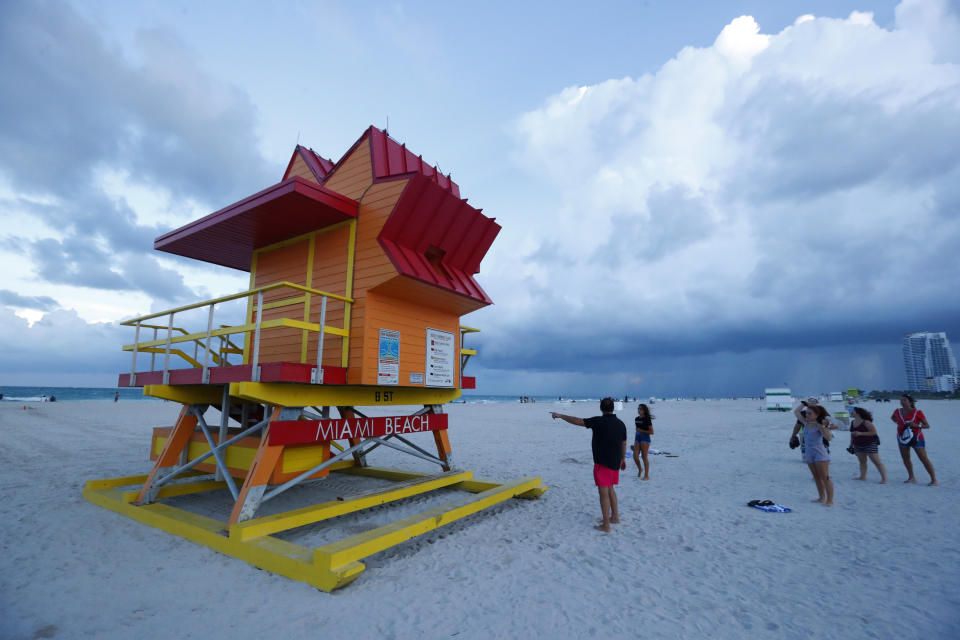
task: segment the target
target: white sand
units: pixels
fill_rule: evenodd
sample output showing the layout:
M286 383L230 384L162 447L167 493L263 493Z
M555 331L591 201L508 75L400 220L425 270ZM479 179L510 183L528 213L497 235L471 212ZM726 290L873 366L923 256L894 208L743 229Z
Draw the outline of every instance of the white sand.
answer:
M623 521L611 535L592 530L599 514L587 431L548 419L550 409L586 416L599 413L593 404L526 404L450 405L451 437L458 466L488 480L539 474L551 488L539 501L515 501L450 525L365 560L368 569L352 584L330 595L172 536L86 502L79 493L86 479L146 473L149 428L171 423L179 407L168 403L98 402L20 405L0 403L0 541L0 638L316 638L445 638L582 637L960 638L960 461L960 403L921 402L933 428L926 435L941 486L927 487L923 467L914 461L920 485L907 485L888 418L895 404L873 404L891 484L881 486L871 464L867 483L851 480L858 470L855 458L843 451L849 434L839 433L831 469L838 505L831 509L809 502L817 494L807 468L786 445L793 417L757 411L760 401L659 402L653 447L680 455L676 458L653 457L652 482L638 481L632 460L618 490ZM289 537L308 544L357 532L423 508L426 498L343 518ZM427 464L377 450L371 464L427 469ZM795 510L790 514L768 514L744 506L753 498L774 500ZM340 486L316 484L318 495L350 487L348 479L330 479ZM631 422L636 405L629 403L620 416Z

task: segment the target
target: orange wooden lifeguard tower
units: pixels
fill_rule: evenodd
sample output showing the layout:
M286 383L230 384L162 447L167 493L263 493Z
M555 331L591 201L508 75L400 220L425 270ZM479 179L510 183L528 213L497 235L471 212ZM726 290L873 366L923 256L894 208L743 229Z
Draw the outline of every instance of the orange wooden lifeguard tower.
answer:
M276 572L329 591L351 581L365 568L359 559L512 497L535 498L546 490L538 477L500 483L473 480L471 472L454 469L444 404L475 384L462 370L475 351L464 347L464 337L477 329L460 326L460 316L492 303L473 276L501 227L466 202L453 181L377 128L370 126L336 164L298 145L279 183L156 239L156 249L251 273L249 291L135 318L122 323L135 328L131 370L119 376L119 386L142 387L145 394L184 404L175 425L154 429L150 452L154 465L147 475L88 481L83 494L95 503ZM457 488L472 494L452 503L312 550L270 535L440 488ZM392 486L268 516L257 516L260 505L301 483L326 477L333 471L393 480ZM227 521L203 517L176 507L177 496L226 489L234 505ZM439 465L439 473L429 474L374 467L367 462L372 451L382 445ZM413 414L367 417L365 406L420 405ZM245 316L241 323L221 324L215 319L246 301ZM436 455L412 441L417 432L431 432ZM209 407L219 409L219 424L209 425L204 417Z

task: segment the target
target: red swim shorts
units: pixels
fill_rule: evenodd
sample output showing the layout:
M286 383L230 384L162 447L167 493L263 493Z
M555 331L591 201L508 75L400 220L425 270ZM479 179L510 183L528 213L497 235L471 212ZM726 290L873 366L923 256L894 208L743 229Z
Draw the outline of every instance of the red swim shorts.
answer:
M594 467L593 473L596 486L601 487L607 487L617 485L619 481L619 470L611 469L599 464L595 464Z

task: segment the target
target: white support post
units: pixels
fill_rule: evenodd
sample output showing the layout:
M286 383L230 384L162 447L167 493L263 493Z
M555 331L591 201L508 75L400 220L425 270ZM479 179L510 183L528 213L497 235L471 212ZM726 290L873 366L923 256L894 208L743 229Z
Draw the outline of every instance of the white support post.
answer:
M259 353L263 305L263 291L259 291L257 295L257 305L255 329L251 371L252 381L259 382L260 378L259 367Z
M324 380L322 365L322 361L325 329L327 302L327 296L321 296L320 328L318 336L317 350L316 367L311 378L311 382L315 384L322 384Z
M209 363L210 355L211 337L214 314L214 307L216 306L211 303L208 316L208 323L205 342L205 354L202 375L202 380L203 384L209 384Z
M151 351L150 356L151 360L150 361L150 371L155 371L155 352ZM156 342L158 336L158 332L157 328L153 328L153 341Z
M217 441L218 445L226 440L228 429L230 403L229 384L225 384L223 390L221 404L221 418L219 428L218 440ZM219 467L217 467L216 476L217 481L223 480L222 473Z
M167 385L169 384L169 363L174 315L174 313L170 312L169 316L165 349L165 353L162 384Z
M136 365L139 342L139 338L141 326L139 320L136 325L135 340L134 342L131 371L129 381L129 386L135 386L136 369Z

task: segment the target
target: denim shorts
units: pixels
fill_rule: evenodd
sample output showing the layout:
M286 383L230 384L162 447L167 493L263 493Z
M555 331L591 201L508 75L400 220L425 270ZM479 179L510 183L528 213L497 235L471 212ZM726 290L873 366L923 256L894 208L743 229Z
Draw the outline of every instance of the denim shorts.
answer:
M644 443L651 444L651 436L648 434L636 433L635 440L635 444Z

